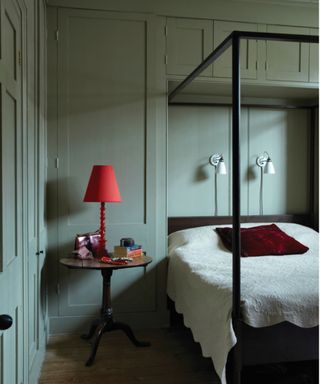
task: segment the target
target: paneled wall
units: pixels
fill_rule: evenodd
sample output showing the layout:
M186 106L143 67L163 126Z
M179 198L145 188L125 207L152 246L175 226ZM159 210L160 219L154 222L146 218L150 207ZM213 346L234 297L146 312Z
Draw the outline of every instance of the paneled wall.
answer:
M273 175L263 175L263 206L265 214L297 213L308 212L310 203L308 199L309 194L310 150L310 111L303 109L294 110L255 108L242 108L241 116L241 214L259 215L260 169L256 164L256 158L265 151L269 152L277 173ZM217 183L218 215L230 215L232 210L231 201L231 110L227 107L181 106L170 106L168 116L168 216L182 216L213 215L215 211L215 184L214 169L208 162L209 156L215 153L222 153L227 167L228 175L217 175Z
M235 1L230 4L220 1L204 1L200 8L197 0L188 1L188 7L177 1L152 1L48 0L48 71L48 113L48 198L47 215L49 230L49 298L50 332L82 332L98 312L101 299L101 279L99 272L71 271L59 264L59 259L68 255L73 248L74 234L97 229L99 224L99 204L82 202L92 164L114 164L123 200L121 204L107 204L107 236L109 250L124 236L132 236L154 259L146 274L141 271L117 271L112 277L112 295L116 317L124 320L134 326L156 326L165 324L167 319L165 306L166 248L166 218L173 215L212 215L214 210L214 184L213 169L208 164L208 157L215 152L224 153L229 175L218 177L218 214L231 214L230 177L231 116L229 108L171 107L167 116L167 80L182 80L186 73L170 72L170 28L166 28L166 20L179 17L179 25L195 25L196 39L188 37L183 42L197 42L191 51L203 55L211 48L214 41L214 23L219 27L220 21L250 23L278 24L312 28L317 26L316 6L305 7L287 6L289 1L267 3L260 1ZM308 209L307 194L308 142L305 135L308 131L309 113L305 110L293 111L250 108L242 110L242 213L259 214L259 171L255 165L255 158L265 150L269 151L277 171L276 175L264 177L264 213L303 212ZM287 89L288 95L279 95L269 88L269 97L289 97L291 90ZM190 47L186 44L181 46L187 60ZM299 175L299 186L294 186L296 168ZM207 35L211 40L202 47L201 42ZM220 89L225 87L225 77L220 77ZM254 71L263 66L253 60ZM192 61L188 71L198 63ZM293 156L299 152L299 162Z

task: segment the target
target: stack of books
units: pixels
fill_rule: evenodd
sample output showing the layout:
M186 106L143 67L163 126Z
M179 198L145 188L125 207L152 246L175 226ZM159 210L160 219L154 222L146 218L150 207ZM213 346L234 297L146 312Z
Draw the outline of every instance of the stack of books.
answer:
M137 257L141 257L143 254L142 246L140 245L134 244L136 245L128 246L114 246L113 258L114 257L127 257L132 258Z

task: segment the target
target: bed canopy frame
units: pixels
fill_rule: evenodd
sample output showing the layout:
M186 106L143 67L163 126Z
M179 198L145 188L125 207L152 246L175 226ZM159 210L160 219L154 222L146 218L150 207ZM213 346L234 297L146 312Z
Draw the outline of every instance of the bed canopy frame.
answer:
M256 336L255 330L241 321L241 310L240 306L241 290L241 273L240 256L241 250L240 223L244 221L250 221L250 218L241 218L240 213L240 130L241 98L240 59L240 39L281 41L307 43L319 43L319 36L292 34L234 31L227 38L174 89L168 94L168 101L170 105L174 105L173 99L204 70L230 47L232 47L232 226L233 224L232 277L232 320L234 331L238 341L232 352L231 356L232 372L230 377L227 373L228 383L237 384L241 384L241 369L242 363L241 348L242 340L241 335L245 335L252 341ZM278 335L284 334L290 337L294 336L300 342L306 337L314 338L318 336L318 330L314 329L303 329L303 333L299 332L296 327L288 323L286 326L282 323L268 328L275 328ZM179 230L184 227L183 222L186 218L175 218L171 221L169 217L169 231L180 226ZM306 216L293 216L280 216L286 221L294 220L308 225ZM193 218L194 222L203 225L208 225L213 223L212 219L198 218ZM267 340L271 337L268 329L263 329L259 332L262 337L260 340ZM318 347L313 345L309 356L313 356L318 354ZM300 355L306 352L308 357L308 349L301 348ZM226 223L225 218L220 218L220 223ZM288 329L292 331L293 328L293 333L286 333ZM276 216L268 216L274 220ZM256 221L263 221L261 217ZM263 217L267 219L268 215ZM227 363L230 364L230 358Z

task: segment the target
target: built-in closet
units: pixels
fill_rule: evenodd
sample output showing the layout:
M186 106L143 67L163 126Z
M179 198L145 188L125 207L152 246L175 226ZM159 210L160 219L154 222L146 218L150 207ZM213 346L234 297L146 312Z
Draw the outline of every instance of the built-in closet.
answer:
M45 195L46 187L46 149L47 145L46 130L46 27L45 2L41 0L0 0L1 52L0 58L1 126L1 210L0 294L0 384L27 383L35 383L38 379L47 339L47 301L45 271L46 243Z
M71 254L76 234L97 230L99 226L99 204L82 202L93 164L113 164L122 199L121 203L106 203L106 238L108 251L112 253L114 245L119 245L121 238L131 237L154 259L147 268L126 269L120 272L115 271L112 280L112 299L115 316L118 321L125 321L133 327L154 326L166 323L165 295L163 295L165 266L161 262L165 254L165 125L165 80L160 84L161 75L156 74L157 58L158 21L155 17L142 14L138 14L48 7L49 76L48 97L49 102L48 139L48 219L49 239L48 262L50 270L49 281L49 314L50 333L84 331L99 312L101 304L101 277L99 271L70 270L59 264L59 260ZM163 115L158 116L162 107Z

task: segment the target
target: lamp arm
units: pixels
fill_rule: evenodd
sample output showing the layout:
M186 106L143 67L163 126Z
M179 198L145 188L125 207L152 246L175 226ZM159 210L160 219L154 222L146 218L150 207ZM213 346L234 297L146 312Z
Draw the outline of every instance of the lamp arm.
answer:
M267 151L263 151L265 152L260 156L259 155L256 159L256 163L259 167L263 167L267 164L266 163L270 157L269 153Z
M266 155L262 155L256 158L256 163L259 167L263 168L265 165L267 161L268 157L264 156Z
M213 155L209 157L209 162L211 165L216 167L218 164L220 160L220 159L224 158L222 156L222 154L213 154Z
M271 157L270 156L268 152L266 151L264 151L264 154L267 159Z

